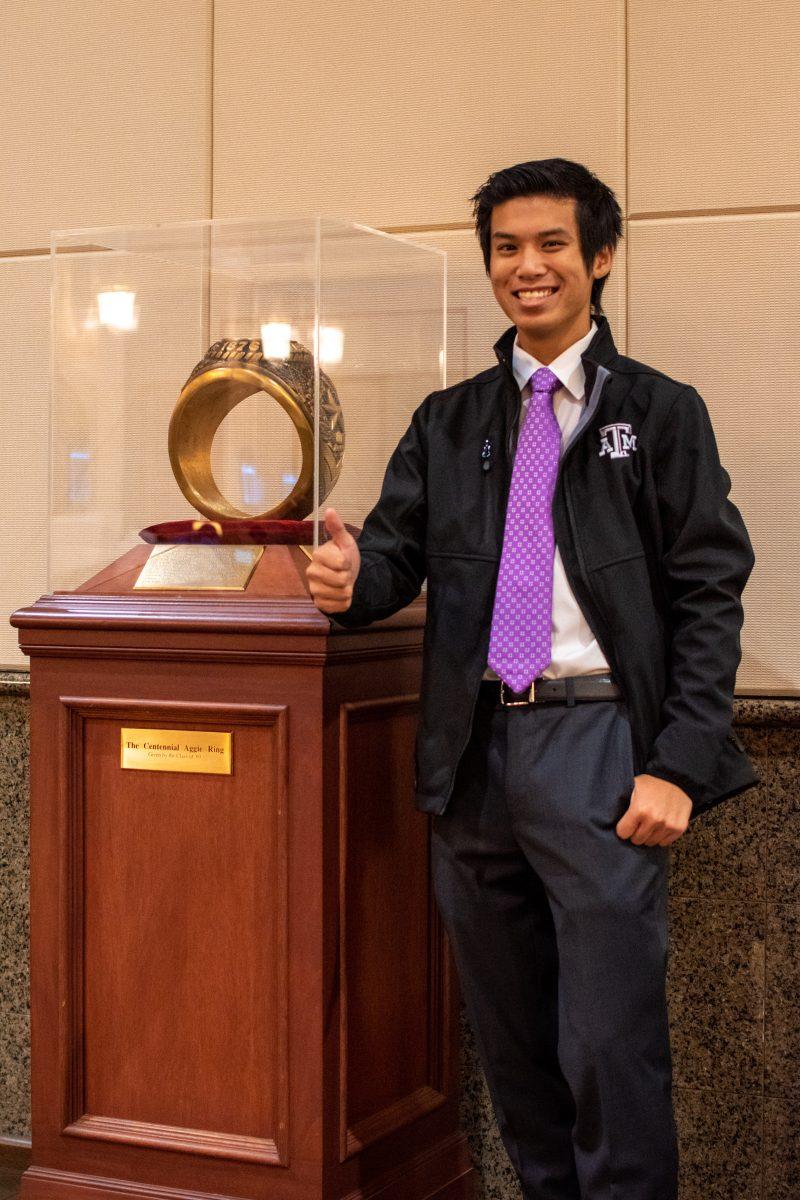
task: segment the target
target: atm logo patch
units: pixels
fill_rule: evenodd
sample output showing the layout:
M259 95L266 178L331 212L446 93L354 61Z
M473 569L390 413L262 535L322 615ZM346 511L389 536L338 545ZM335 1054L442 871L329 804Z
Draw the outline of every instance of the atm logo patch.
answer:
M599 428L601 447L599 457L608 456L612 458L630 457L630 453L637 450L637 435L633 433L631 425L626 423L614 423Z

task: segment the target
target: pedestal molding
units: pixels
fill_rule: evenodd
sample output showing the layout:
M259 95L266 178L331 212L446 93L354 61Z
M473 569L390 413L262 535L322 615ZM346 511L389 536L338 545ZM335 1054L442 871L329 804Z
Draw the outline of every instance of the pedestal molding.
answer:
M76 1121L65 1127L64 1134L79 1137L202 1155L271 1165L287 1165L274 1140L248 1137L194 1129L189 1129L85 1114Z

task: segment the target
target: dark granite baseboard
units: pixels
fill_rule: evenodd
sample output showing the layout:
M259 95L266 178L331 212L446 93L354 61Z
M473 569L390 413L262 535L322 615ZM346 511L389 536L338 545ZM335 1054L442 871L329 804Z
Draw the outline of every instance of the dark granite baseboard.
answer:
M0 1081L0 1137L30 1137L29 1090L28 893L28 827L29 687L27 675L3 671L0 675Z
M796 949L800 932L800 698L736 698L735 723L763 779L759 787L731 799L695 822L673 850L670 893L670 1014L675 1067L675 1100L681 1147L681 1200L735 1200L756 1195L761 1200L797 1200L800 1171L797 1065L800 1048L800 963ZM28 924L28 678L26 672L0 671L0 1080L0 1138L29 1138ZM464 1019L462 1042L462 1119L481 1180L475 1200L519 1200L520 1192L499 1137L469 1026Z

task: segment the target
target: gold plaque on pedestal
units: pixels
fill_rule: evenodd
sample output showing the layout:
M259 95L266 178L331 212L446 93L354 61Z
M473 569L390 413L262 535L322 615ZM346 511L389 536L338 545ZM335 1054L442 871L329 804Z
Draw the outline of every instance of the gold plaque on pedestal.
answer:
M132 770L159 771L231 775L232 771L232 733L218 732L144 728L121 728L121 768Z
M228 545L163 544L154 546L134 586L138 590L245 590L254 570L262 555L264 547L257 545Z

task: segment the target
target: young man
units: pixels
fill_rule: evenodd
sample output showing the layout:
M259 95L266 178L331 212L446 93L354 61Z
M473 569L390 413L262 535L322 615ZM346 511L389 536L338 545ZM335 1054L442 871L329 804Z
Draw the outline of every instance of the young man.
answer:
M513 325L494 347L499 365L424 400L389 464L380 498L356 543L332 509L325 514L330 540L316 551L307 576L316 605L349 627L384 618L411 601L429 579L421 715L417 747L417 806L433 815L431 868L501 1132L526 1200L676 1200L677 1158L665 989L669 848L698 813L758 781L730 722L743 616L740 597L754 562L749 537L729 492L705 404L695 390L617 352L600 300L623 226L615 194L582 165L552 158L495 172L473 198L477 231L495 298Z

